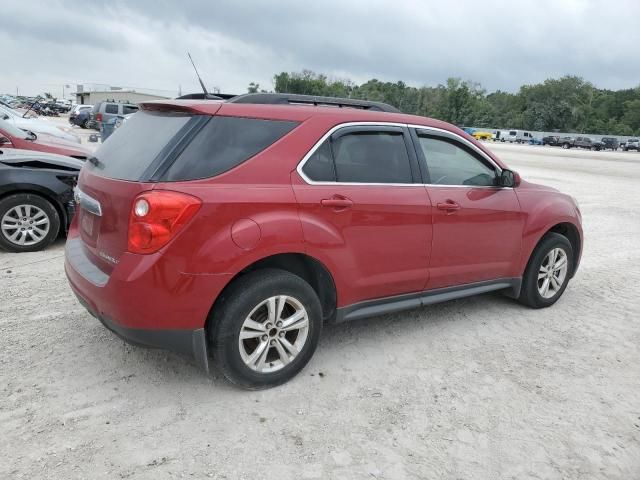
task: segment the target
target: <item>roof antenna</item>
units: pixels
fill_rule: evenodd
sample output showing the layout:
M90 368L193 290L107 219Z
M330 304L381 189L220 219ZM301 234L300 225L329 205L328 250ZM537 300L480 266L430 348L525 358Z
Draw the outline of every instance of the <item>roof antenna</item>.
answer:
M191 62L196 74L203 91L205 100L206 99L213 98L217 98L210 95L205 86L199 74L191 56L189 52L187 52L189 58Z

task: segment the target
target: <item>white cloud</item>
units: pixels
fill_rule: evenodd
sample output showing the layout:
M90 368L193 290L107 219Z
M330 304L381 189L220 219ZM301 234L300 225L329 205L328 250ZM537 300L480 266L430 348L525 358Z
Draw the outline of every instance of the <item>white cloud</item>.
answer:
M62 85L87 82L169 90L198 91L198 85L185 53L190 50L209 88L217 86L226 92L243 92L252 80L270 89L273 74L282 71L310 69L360 82L373 77L392 81L401 80L415 85L443 83L450 75L481 82L485 88L513 90L526 83L533 83L564 74L577 74L604 88L625 88L639 85L635 50L640 43L640 2L628 0L614 2L594 1L534 1L462 0L449 2L380 0L307 2L289 0L276 3L222 0L211 2L205 0L177 2L152 0L89 2L62 0L47 2L4 0L0 43L3 47L3 74L0 78L0 92L14 93L17 85L22 93L61 92Z

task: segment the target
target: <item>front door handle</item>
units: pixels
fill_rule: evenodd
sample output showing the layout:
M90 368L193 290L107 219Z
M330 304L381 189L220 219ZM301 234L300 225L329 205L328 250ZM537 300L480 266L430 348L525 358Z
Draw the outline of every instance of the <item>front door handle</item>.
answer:
M437 203L437 209L445 211L449 214L461 209L461 206L455 202L451 200L447 200L446 202L441 203Z
M329 207L337 209L343 209L351 207L353 203L350 199L340 196L336 195L331 198L321 200L321 205L325 207Z

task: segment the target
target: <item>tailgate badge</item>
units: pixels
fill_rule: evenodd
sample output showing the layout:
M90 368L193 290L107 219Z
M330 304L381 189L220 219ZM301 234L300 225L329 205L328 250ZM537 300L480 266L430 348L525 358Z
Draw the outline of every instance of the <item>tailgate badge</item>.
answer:
M119 260L118 260L113 257L102 251L99 251L98 254L100 257L109 262L115 265L119 264Z

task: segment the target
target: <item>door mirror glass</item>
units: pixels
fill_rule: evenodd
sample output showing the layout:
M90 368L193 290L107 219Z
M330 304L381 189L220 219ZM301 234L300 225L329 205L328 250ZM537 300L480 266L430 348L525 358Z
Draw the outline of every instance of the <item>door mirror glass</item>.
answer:
M513 188L517 187L520 183L520 178L519 174L507 169L503 169L500 178L500 186L505 187L509 187Z

